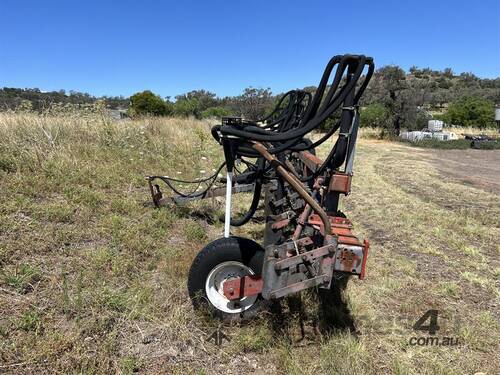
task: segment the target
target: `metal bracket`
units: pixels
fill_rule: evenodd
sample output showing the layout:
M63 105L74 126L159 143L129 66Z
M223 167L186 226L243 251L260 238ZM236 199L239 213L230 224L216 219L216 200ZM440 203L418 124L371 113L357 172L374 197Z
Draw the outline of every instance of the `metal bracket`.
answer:
M327 245L313 250L296 255L282 260L277 261L274 265L275 271L280 271L289 268L307 261L312 262L319 258L331 253L331 254L335 253L335 246L331 245Z

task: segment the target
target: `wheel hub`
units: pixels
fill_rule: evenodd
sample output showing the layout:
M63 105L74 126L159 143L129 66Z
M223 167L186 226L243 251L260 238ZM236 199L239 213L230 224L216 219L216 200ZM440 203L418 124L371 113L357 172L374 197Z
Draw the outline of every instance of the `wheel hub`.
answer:
M240 262L236 261L228 261L217 265L209 274L207 278L205 287L207 297L212 305L219 310L226 313L235 314L243 312L251 307L256 301L258 296L248 296L238 300L231 301L224 296L223 291L224 283L229 280L255 274L252 269Z

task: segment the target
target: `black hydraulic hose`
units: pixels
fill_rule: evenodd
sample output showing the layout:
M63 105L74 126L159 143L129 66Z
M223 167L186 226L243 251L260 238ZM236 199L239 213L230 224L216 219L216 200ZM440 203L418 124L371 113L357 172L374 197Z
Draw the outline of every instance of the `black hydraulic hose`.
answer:
M323 113L309 121L309 123L304 126L282 133L275 133L267 131L255 126L250 126L240 130L234 127L228 126L222 126L219 130L223 133L251 140L263 142L273 142L287 141L296 138L302 137L315 128L330 116L340 105L345 98L352 90L355 86L357 81L363 70L365 64L358 64L353 79L342 88L342 91L330 107L323 112ZM273 149L273 153L280 152Z
M231 218L230 222L232 226L241 226L247 223L254 215L257 210L260 199L262 188L262 182L264 175L266 171L266 162L264 158L260 158L257 160L256 171L256 176L254 180L254 188L252 200L250 207L246 213L242 217L238 218Z
M249 124L240 129L227 126L217 128L224 133L251 140L266 142L281 142L290 140L290 142L286 142L287 146L298 143L295 137L300 138L312 130L329 117L339 106L346 97L354 88L356 83L364 69L365 66L368 62L369 70L361 87L355 95L355 99L359 99L361 95L366 87L374 69L373 59L360 56L345 55L332 58L326 68L317 91L312 100L308 106L304 115L301 119L298 126L285 132L276 132L268 131L254 124ZM320 107L320 113L309 121L311 113L316 114L330 75L333 68L338 62L339 64L332 87L326 97L332 101L326 100L325 104ZM351 67L351 62L356 64L356 68L352 78L341 90L334 94L347 66ZM273 154L283 151L286 147L282 146L269 149ZM257 156L254 152L252 156Z
M291 111L290 109L286 109L281 112L279 118L271 123L264 126L259 126L254 122L250 121L246 121L243 123L247 126L254 126L256 129L264 134L269 133L264 129L269 129L274 128L278 129L286 119ZM264 121L269 118L278 111L279 107L285 99L289 96L291 97L296 90L292 90L283 95L278 103L278 104L271 114L265 118L257 121ZM211 133L214 139L220 144L220 137L219 133L222 126L220 125L216 125L211 128ZM293 107L292 98L291 98L287 108ZM255 155L255 152L252 154Z
M299 144L297 147L291 147L292 152L293 151L303 151L317 148L319 146L327 140L337 131L340 126L340 122L337 122L327 133L318 140L316 141L301 147Z
M255 122L253 121L244 121L242 125L250 126L254 126L258 132L262 132L264 134L270 130L277 132L282 132L289 129L290 125L289 124L293 125L293 120L297 113L300 113L299 108L303 107L302 101L309 98L311 94L300 90L292 90L283 95L280 99L277 105L271 114L266 117ZM285 99L289 98L286 108L283 108L277 117L271 122L262 126L257 125L256 122L264 122L271 118L276 113L277 113Z
M368 61L368 70L366 75L360 87L355 95L354 103L358 103L368 84L374 72L375 67L373 61L373 59L367 59Z
M327 65L324 72L317 89L315 94L310 104L307 109L305 114L302 120L304 123L308 121L316 115L317 108L319 107L323 94L328 82L328 79L334 66L340 62L343 59L342 56L337 55L332 58Z
M334 148L333 148L320 169L320 173L327 167L335 169L341 166L346 160L348 150L351 132L352 131L353 119L355 119L357 102L355 101L356 95L355 90L351 90L343 103L346 107L342 111L340 123L340 133ZM356 81L358 79L351 68L348 71L347 81Z
M185 180L177 179L165 176L151 176L151 178L157 178L163 181L173 192L182 197L188 198L192 198L204 196L217 180L217 176L227 163L223 162L216 171L210 176L206 178L189 181L190 180ZM182 192L178 190L172 183L173 182L183 183L190 184L198 184L194 190L189 193ZM202 191L196 192L202 183L208 183L207 188Z
M312 124L308 126L311 130L315 128L326 120L342 103L350 92L354 90L356 84L364 69L366 57L360 56L361 63L357 65L355 72L353 74L352 80L343 87L341 92L332 103L329 108L325 109L323 113L312 120L311 119Z
M254 189L252 201L249 210L241 217L236 219L232 217L230 223L232 226L241 226L245 224L251 220L257 210L260 199L261 192L262 188L262 183L260 179L256 179Z
M255 213L258 205L262 186L262 179L267 170L263 161L252 147L251 141L270 142L269 152L273 154L279 154L286 150L293 151L307 150L317 147L329 138L340 128L342 133L330 154L320 168L321 171L327 166L335 168L344 162L345 156L351 148L345 135L349 128L353 113L351 108L343 108L341 120L316 142L307 142L303 139L304 135L317 127L329 117L349 98L348 105L354 107L357 103L366 88L374 70L373 60L364 56L343 55L333 57L328 63L314 96L310 93L300 90L292 90L284 94L279 100L273 111L259 121L271 121L263 126L259 126L253 122L244 121L240 126L213 126L212 134L216 140L220 142L220 134L235 136L241 140L238 150L239 155L259 158L255 170L243 177L255 183L254 194L251 205L247 213L240 218L232 220L232 225L238 226L248 222ZM223 163L214 174L206 178L191 181L161 176L152 176L161 179L178 195L184 197L197 197L204 196L217 180L217 176L226 163ZM197 184L196 188L188 193L180 192L172 183L182 183ZM368 71L362 83L356 92L356 84L367 64ZM325 97L325 91L328 86L328 81L335 67L335 73L334 78ZM345 85L338 89L347 68L348 78ZM207 183L207 188L200 192L197 191L202 183Z
M299 147L291 149L294 151L302 151L315 148L322 144L327 140L337 131L340 126L340 120L322 137L318 140L304 148ZM361 86L356 95L354 102L357 103L362 94L366 88L372 76L374 69L374 65L372 61L369 66L368 72Z
M271 147L269 150L270 153L273 154L279 153L284 151L287 149L291 148L296 144L300 142L301 138L293 138L285 142L278 146ZM327 140L338 128L341 124L337 124L332 130L327 133L327 136L322 137L320 142L315 142L315 145L310 148L315 147ZM246 148L247 154L247 156L251 156L252 152L250 147ZM302 150L309 149L309 147L301 149ZM287 138L289 137L285 137L283 138ZM255 155L254 151L253 155Z
M335 74L334 79L326 96L321 107L317 110L321 115L326 110L342 91L337 90L339 86L345 71L346 67L346 62L342 60L337 68Z
M272 121L262 126L259 126L260 129L276 129L276 131L280 131L284 124L286 124L291 119L291 115L295 112L297 107L299 107L303 99L305 92L301 90L290 90L290 91L281 96L277 104L271 113L265 117L258 120L252 121L243 121L247 125L252 125L257 126L256 122L265 122L269 120L273 120ZM287 98L288 100L286 107L282 108L282 105Z
M217 175L222 169L226 164L226 162L223 162L216 171L210 176L202 179L190 180L185 180L164 176L156 176L154 177L166 179L170 181L181 183L188 183L186 184L195 183L201 183L206 182L212 179L217 176Z
M309 103L309 99L311 96L311 94L306 92L298 92L297 96L299 96L290 111L290 113L286 120L277 128L277 132L284 132L290 130L294 127L296 123L300 122L306 106L304 102L305 100Z
M265 117L257 121L258 122L264 122L272 118L280 109L281 105L287 97L291 96L295 90L291 90L286 93L279 99L277 104L271 113Z
M342 124L342 132L345 133L350 129L354 106L357 106L357 102L365 89L373 73L374 69L373 59L363 58L354 73L350 72L349 81L356 83L365 67L366 62L368 62L368 71L358 91L354 94L349 91L346 92L355 98L351 100L352 108L345 108L343 114L344 120L340 121L319 140L310 145L300 142L301 139L293 139L287 142L276 145L269 150L273 153L281 152L286 149L293 151L302 151L316 147L328 139ZM323 164L315 174L322 173L326 167L336 168L344 162L349 148L347 137L342 134L329 155ZM247 152L251 154L250 147L245 147ZM337 99L340 95L333 96L333 100ZM347 85L348 88L353 85ZM345 87L340 91L344 91ZM344 117L348 114L349 117Z

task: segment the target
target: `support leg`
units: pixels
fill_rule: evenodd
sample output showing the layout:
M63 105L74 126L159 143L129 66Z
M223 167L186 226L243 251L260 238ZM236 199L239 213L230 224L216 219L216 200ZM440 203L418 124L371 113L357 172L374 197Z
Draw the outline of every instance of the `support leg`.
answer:
M224 237L227 238L230 236L230 230L231 212L231 208L232 188L232 184L233 172L227 172L226 191L225 216L224 231Z

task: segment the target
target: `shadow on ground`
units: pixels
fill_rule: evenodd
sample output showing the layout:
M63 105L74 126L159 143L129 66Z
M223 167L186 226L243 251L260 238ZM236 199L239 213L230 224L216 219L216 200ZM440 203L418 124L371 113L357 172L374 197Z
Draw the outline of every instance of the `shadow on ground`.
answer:
M357 331L355 323L344 296L344 291L347 285L348 277L340 276L330 289L319 289L310 291L306 293L291 296L281 301L276 301L270 306L271 317L270 322L271 328L275 334L279 335L291 343L311 339L328 336L336 332L348 332L357 338Z

